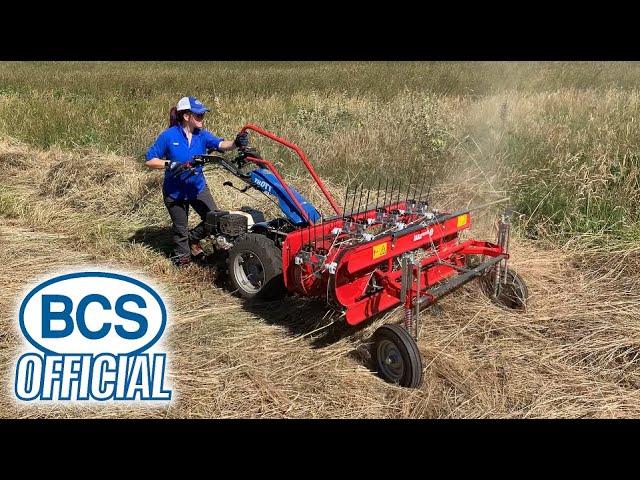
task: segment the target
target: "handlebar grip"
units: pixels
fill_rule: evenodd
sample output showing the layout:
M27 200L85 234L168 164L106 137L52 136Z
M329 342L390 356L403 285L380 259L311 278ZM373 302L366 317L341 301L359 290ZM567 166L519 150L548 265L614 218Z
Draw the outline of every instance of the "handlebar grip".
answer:
M203 165L209 163L219 162L220 160L224 160L224 158L219 156L206 154L208 155L195 155L193 158L193 163L197 165Z

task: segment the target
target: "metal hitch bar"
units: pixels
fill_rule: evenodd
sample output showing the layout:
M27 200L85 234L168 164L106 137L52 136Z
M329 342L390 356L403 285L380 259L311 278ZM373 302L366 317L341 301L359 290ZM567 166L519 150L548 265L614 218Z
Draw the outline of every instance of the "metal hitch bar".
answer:
M417 303L421 308L430 304L453 290L458 288L484 273L487 270L507 257L507 256L503 254L491 258L465 273L463 273L426 292L424 297L420 298Z

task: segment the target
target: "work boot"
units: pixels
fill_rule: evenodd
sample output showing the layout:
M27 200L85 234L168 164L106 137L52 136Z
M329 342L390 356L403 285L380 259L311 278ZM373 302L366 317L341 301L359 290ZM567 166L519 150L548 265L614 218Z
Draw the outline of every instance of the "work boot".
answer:
M199 241L192 241L194 242L190 242L190 248L192 257L196 259L201 259L205 257L205 253Z
M187 266L191 263L191 259L188 255L184 255L182 256L178 256L171 259L175 267L181 268Z

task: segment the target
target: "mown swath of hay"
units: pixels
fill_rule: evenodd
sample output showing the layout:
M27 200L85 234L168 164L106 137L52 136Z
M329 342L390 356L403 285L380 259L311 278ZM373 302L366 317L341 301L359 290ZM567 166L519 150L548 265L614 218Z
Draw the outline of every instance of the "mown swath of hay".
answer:
M178 398L169 406L151 408L110 405L62 407L17 405L7 387L0 392L0 417L114 417L159 418L208 417L294 418L503 417L630 417L639 416L640 348L638 269L640 258L638 247L615 251L544 248L523 238L513 238L511 264L527 281L532 297L526 313L503 310L486 299L472 283L425 311L419 341L425 368L425 383L417 391L387 385L367 369L367 340L379 324L400 319L394 311L356 331L342 327L339 314L328 312L322 303L292 297L282 303L249 306L217 284L211 271L198 266L176 271L155 241L169 224L160 195L159 172L146 171L138 159L90 151L39 150L7 140L0 145L0 244L0 382L6 387L12 374L13 361L23 341L16 329L16 304L25 288L47 272L89 265L118 268L150 278L160 287L171 308L171 321L166 340L171 360L171 381ZM436 189L438 201L447 208L482 200L486 182L482 178L462 189L454 182L443 182ZM240 193L220 187L224 177L209 173L209 184L223 209L250 203ZM494 212L478 214L473 233L478 238L493 238ZM306 192L309 180L301 174L291 182ZM339 199L345 188L330 183L328 187Z

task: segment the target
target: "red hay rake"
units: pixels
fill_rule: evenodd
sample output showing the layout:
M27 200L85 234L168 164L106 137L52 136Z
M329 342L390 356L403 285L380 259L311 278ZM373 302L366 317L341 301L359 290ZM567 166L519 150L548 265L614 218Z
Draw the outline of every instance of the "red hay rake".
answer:
M418 336L421 310L474 279L479 279L483 291L496 302L510 308L525 308L528 292L523 280L507 266L509 241L509 212L503 214L498 223L498 237L495 243L472 239L462 241L459 233L471 227L471 212L509 199L503 199L473 208L447 213L432 208L427 199L431 188L424 192L425 179L405 188L387 179L384 189L380 180L374 194L361 188L346 192L341 210L299 147L254 125L246 125L242 130L251 130L293 150L308 170L336 214L328 218L322 216L314 222L299 200L292 195L293 204L305 221L305 225L262 229L249 228L246 235L265 235L273 241L272 256L281 256L281 270L275 279L265 275L264 260L259 261L263 266L258 286L276 281L282 283L288 293L309 297L324 297L329 305L342 311L348 325L357 325L395 307L402 306L404 310L403 323L382 325L374 334L372 355L379 373L386 380L406 387L417 387L422 381L422 364L416 341ZM246 242L238 242L229 254L230 273L234 274L233 259L243 254L261 255L260 251L244 246ZM286 192L293 192L271 163L249 155L245 161L267 168L277 176ZM257 296L244 293L245 298Z

